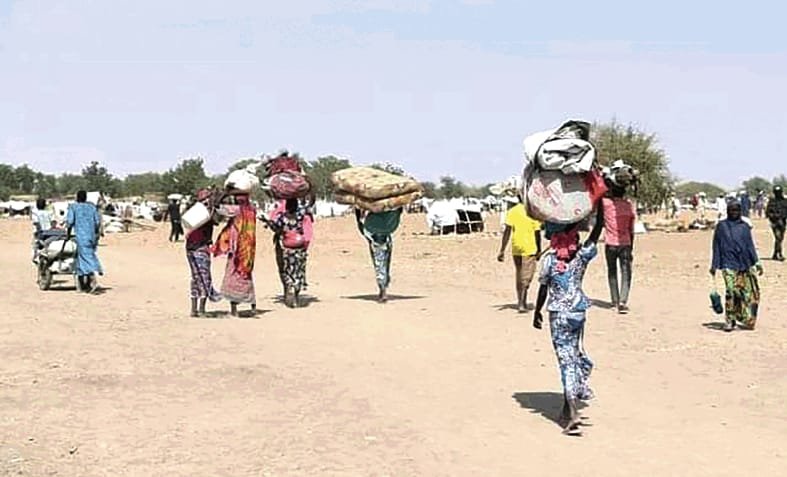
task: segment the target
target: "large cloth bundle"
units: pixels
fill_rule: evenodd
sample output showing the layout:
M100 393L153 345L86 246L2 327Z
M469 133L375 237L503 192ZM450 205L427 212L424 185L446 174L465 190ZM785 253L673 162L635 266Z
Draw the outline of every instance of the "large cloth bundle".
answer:
M331 177L332 182L336 189L356 196L363 199L373 201L422 191L421 185L412 178L404 177L367 167L352 167L335 172Z
M277 199L284 200L306 197L311 192L311 185L307 177L302 173L290 171L282 171L272 176L267 180L267 184L273 197Z
M246 193L251 193L255 188L259 187L260 181L256 174L248 169L242 169L231 172L225 182L225 188Z
M526 162L534 165L538 168L548 170L559 170L565 174L576 174L589 172L595 164L596 158L595 147L589 141L590 123L583 121L572 120L566 122L558 128L530 135L524 141L524 146Z
M365 199L361 197L338 190L335 194L335 200L340 204L349 205L371 212L376 213L394 210L404 207L408 205L422 197L422 192L418 191L392 197L376 200Z
M388 211L404 207L421 198L423 194L423 190L420 184L412 178L404 177L367 167L353 167L335 172L330 178L336 190L335 195L336 201L341 204L350 205L373 213Z
M534 134L524 140L526 163L523 179L523 194L529 215L540 221L558 224L572 224L580 222L591 214L597 201L608 189L597 168L595 148L589 141L589 123L582 121L568 121L556 129Z

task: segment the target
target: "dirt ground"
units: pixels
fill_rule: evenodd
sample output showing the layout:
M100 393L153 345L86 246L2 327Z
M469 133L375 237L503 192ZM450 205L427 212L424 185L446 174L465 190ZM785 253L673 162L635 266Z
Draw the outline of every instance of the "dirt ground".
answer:
M167 243L167 230L108 236L98 252L107 271L102 283L108 288L98 296L79 295L71 289L38 291L30 258L30 226L24 221L0 220L0 289L3 295L0 335L0 475L49 476L537 476L546 474L584 476L787 476L787 265L766 261L760 320L756 332L720 333L708 299L709 232L642 235L636 245L632 313L624 318L599 306L590 311L585 346L596 364L591 383L598 397L583 411L591 424L580 438L562 436L555 421L561 402L561 386L548 332L531 328L531 316L513 312L513 265L494 261L500 238L490 233L468 237L428 237L423 216L408 216L395 241L391 303L381 306L372 301L376 288L367 250L350 217L319 221L309 263L310 303L305 309L287 310L278 299L279 288L268 231L260 226L256 281L260 314L254 318L230 319L224 303L215 306L213 318L188 318L188 272L182 244ZM608 299L603 261L597 258L587 274L586 291L601 302ZM763 256L770 256L771 236L764 222L756 221L756 234ZM216 261L213 278L221 280L224 262Z

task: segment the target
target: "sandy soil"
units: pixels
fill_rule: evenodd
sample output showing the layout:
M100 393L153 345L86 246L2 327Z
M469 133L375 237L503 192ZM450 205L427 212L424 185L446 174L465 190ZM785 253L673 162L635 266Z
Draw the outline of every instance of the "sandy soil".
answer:
M108 237L99 252L107 271L103 295L81 296L70 289L39 292L29 258L29 224L21 221L0 220L2 310L0 388L0 475L129 476L465 476L573 475L578 476L784 476L787 471L787 285L785 265L767 261L758 331L727 334L717 331L708 302L707 268L710 232L647 235L637 243L632 313L624 318L598 306L591 311L585 345L597 366L591 381L598 397L585 412L592 424L581 438L564 437L555 422L561 399L560 381L547 330L533 330L530 317L513 312L513 266L495 262L498 236L426 237L423 216L410 216L396 238L391 304L380 306L369 299L376 292L368 253L350 218L325 220L318 223L309 269L312 301L306 309L288 310L277 300L278 286L268 232L261 228L256 276L261 314L252 319L232 319L218 312L213 320L188 318L188 272L182 245L166 243L166 230ZM594 298L604 301L608 295L602 260L593 262L585 286ZM757 241L766 249L772 244L764 222L757 222ZM224 263L216 262L215 275L220 279Z

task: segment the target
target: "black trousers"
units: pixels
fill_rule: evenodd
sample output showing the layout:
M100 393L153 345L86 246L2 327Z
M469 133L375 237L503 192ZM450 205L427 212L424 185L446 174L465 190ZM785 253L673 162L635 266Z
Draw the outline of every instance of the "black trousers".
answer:
M783 257L783 244L785 232L785 226L780 224L779 225L771 224L774 236L774 253L773 258L779 258Z
M624 304L628 303L632 277L632 246L611 246L607 245L605 249L605 253L607 265L608 278L611 300L613 305ZM618 278L618 265L620 268L620 285Z
M180 237L183 233L183 229L180 221L171 221L171 233L169 239L171 241L178 241Z

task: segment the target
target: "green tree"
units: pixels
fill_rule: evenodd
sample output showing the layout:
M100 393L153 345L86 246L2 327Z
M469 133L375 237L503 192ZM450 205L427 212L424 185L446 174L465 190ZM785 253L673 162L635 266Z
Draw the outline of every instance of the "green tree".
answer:
M162 175L161 181L162 185L162 192L166 194L179 193L179 194L188 195L194 194L197 190L208 185L210 181L204 170L204 160L198 157L184 160L178 164L175 168L171 169Z
M89 191L96 191L113 196L117 194L120 183L108 172L107 168L95 160L82 170L82 174L85 186Z
M33 192L40 197L48 199L54 197L58 192L56 176L38 172L36 175L35 183Z
M16 194L33 194L37 177L37 173L27 165L23 165L14 169L12 190Z
M440 178L439 196L444 199L459 198L465 196L467 188L462 182L450 176L444 176Z
M787 187L787 176L784 175L786 174L781 174L780 176L774 177L773 182L772 180L773 186L780 186L784 189L786 189Z
M5 164L0 164L0 200L7 200L13 194L16 187L14 169L12 166Z
M129 197L138 197L150 193L163 193L162 174L154 172L145 172L147 173L131 174L124 178L122 188L122 195Z
M334 156L325 156L312 161L307 162L304 166L305 171L309 176L315 191L317 198L324 199L329 199L333 192L333 186L330 178L333 173L340 170L352 167L351 163L347 160L338 158Z
M73 174L63 174L57 178L57 191L60 196L73 196L78 190L86 190L87 186L85 178L81 175Z
M711 183L690 181L691 182L685 182L678 184L674 187L674 191L678 197L684 198L687 197L691 197L702 192L706 194L708 198L713 198L718 197L719 194L724 194L725 190L721 187Z
M597 124L592 128L591 139L597 149L599 162L603 165L608 165L617 160L622 160L639 171L640 183L638 191L638 198L642 205L653 206L661 204L667 197L670 191L673 181L668 168L669 161L665 152L659 147L656 135L642 131L632 125L626 126L614 122L607 124Z
M760 191L769 191L771 188L771 182L764 178L755 176L743 182L742 185L743 189L749 192L750 195L756 195Z
M422 186L424 190L424 197L431 199L434 199L438 197L438 192L439 192L435 183L427 181L422 183Z

